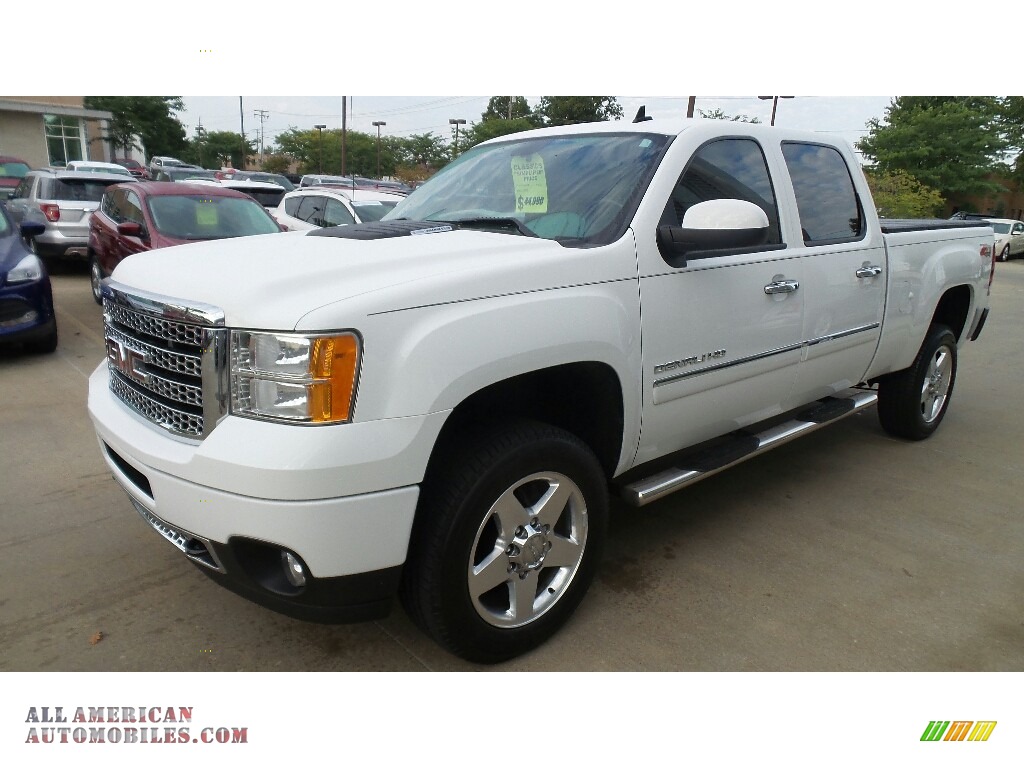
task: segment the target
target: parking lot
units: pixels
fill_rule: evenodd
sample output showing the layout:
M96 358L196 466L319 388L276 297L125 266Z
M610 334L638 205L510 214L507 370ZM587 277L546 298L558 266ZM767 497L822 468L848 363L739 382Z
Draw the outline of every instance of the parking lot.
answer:
M881 431L873 408L638 511L615 502L607 550L599 578L573 620L549 644L497 670L1024 671L1024 596L1021 437L1024 433L1024 260L997 265L990 318L980 340L963 350L951 407L937 435L921 444L894 440ZM250 603L212 583L142 522L105 468L86 410L87 377L104 356L100 308L94 303L85 266L57 266L52 275L60 338L56 354L39 356L0 350L0 645L1 671L373 671L464 670L476 668L442 651L416 629L398 606L385 621L326 627L289 619Z

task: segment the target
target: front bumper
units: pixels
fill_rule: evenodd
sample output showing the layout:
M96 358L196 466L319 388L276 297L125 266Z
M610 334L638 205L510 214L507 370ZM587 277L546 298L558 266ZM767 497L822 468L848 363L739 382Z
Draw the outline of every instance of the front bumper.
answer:
M20 343L37 341L53 332L55 321L52 298L52 290L48 279L44 276L42 280L0 288L0 343Z
M384 614L390 606L406 556L423 471L443 416L318 428L272 424L229 416L202 443L175 438L131 411L110 393L105 362L90 377L89 407L104 458L113 475L148 523L177 545L203 572L233 591L280 612L308 620L330 622L363 620ZM307 583L297 588L285 580L281 553L290 552L303 563Z

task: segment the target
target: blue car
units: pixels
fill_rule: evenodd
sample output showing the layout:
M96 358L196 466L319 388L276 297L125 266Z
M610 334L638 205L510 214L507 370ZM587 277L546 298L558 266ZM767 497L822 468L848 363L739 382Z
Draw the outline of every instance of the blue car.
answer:
M19 228L14 224L4 207L0 205L0 345L20 344L32 352L49 353L56 349L58 341L57 327L53 306L51 285L45 266L39 257L29 251L23 239L41 234L46 226L35 222L25 222Z

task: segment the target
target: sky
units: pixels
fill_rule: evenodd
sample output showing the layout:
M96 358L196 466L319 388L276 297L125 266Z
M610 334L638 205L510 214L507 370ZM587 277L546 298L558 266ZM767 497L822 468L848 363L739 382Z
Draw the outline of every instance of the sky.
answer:
M246 135L251 139L262 126L265 146L277 135L293 127L308 129L317 124L326 125L328 129L340 129L342 121L342 96L183 96L186 110L177 114L191 138L200 122L207 131L224 130L238 132L243 122ZM448 119L465 119L467 127L480 120L490 96L355 96L350 98L346 119L347 129L373 134L378 130L371 123L382 120L381 135L406 136L429 133L450 138L452 128ZM841 137L853 144L866 133L865 125L870 118L882 119L892 96L795 96L790 99L779 99L775 125L826 133L832 138ZM696 111L720 109L729 116L744 115L757 118L766 125L770 122L773 102L753 96L697 96ZM662 92L655 96L615 96L623 110L623 120L630 121L640 106L645 106L646 114L656 117L686 117L688 96L667 96ZM541 96L526 96L531 107L538 106Z

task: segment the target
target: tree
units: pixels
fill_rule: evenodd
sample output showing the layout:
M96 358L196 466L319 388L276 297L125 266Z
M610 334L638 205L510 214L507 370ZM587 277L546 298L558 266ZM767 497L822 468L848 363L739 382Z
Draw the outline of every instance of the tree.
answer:
M624 112L614 96L543 96L536 111L543 117L545 125L557 126L589 122L596 122L622 118Z
M510 120L506 119L489 119L479 123L475 123L460 135L460 150L463 151L477 144L490 139L532 129L536 127L530 119L521 117Z
M759 117L751 117L744 114L740 114L735 116L730 116L723 112L719 107L711 110L706 110L698 109L701 118L708 119L717 119L737 122L760 123Z
M179 155L186 149L186 136L184 127L173 113L184 109L182 98L174 96L86 96L83 101L85 108L108 111L113 114L108 135L104 137L127 154L133 148L139 148L149 157L156 155ZM138 134L143 146L137 147L133 138Z
M960 205L969 197L981 197L1000 193L1004 190L989 177L1002 166L1003 153L1010 147L999 120L999 101L992 97L897 97L888 107L883 121L874 118L867 123L869 134L856 144L866 158L873 161L878 171L885 173L904 171L923 185L935 189L949 202Z
M900 170L888 172L873 168L865 168L865 175L879 216L890 218L926 218L940 215L944 204L943 196L936 190L922 184L905 172Z
M513 120L524 118L530 121L537 128L542 122L540 116L536 115L529 105L525 97L521 96L492 96L489 101L486 110L481 116L483 123L492 120Z
M181 155L184 160L198 164L204 167L219 167L227 165L229 161L233 168L243 168L243 149L242 138L239 133L228 131L212 131L203 133L190 141ZM249 155L256 151L253 142L245 140L245 154Z
M269 173L283 174L288 172L291 162L289 157L283 154L268 154L264 160L262 170Z

